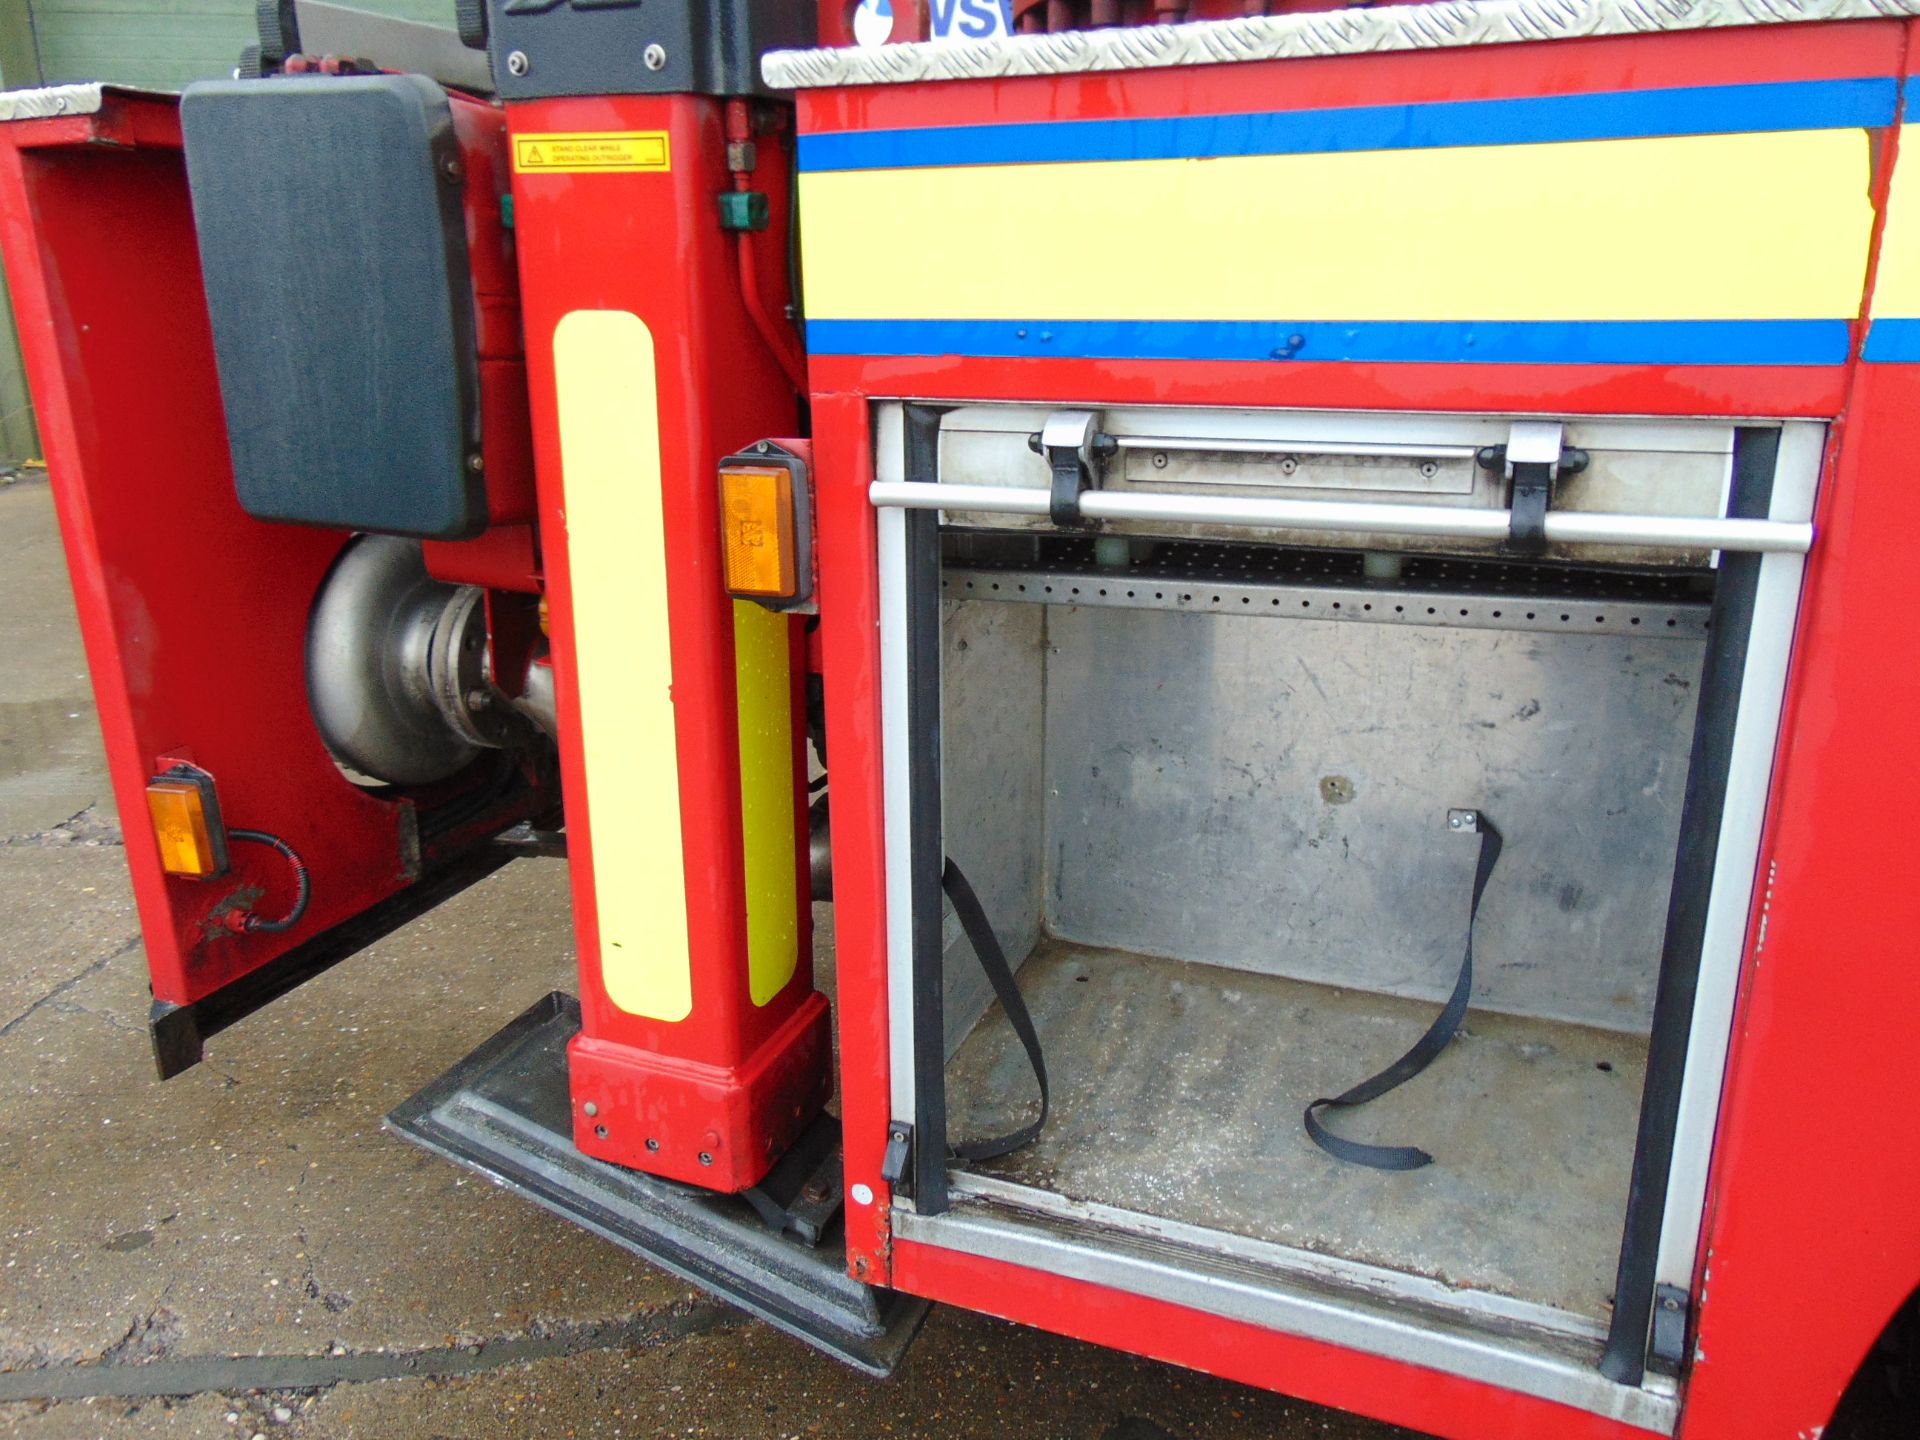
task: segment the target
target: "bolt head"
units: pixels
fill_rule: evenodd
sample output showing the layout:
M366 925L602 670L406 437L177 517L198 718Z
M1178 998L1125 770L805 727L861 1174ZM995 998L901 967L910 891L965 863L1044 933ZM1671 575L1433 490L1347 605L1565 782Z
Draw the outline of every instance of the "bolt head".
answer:
M703 1151L698 1154L698 1161L703 1166L710 1166L714 1160L710 1152Z
M663 69L667 62L667 55L664 47L657 43L650 44L644 49L642 59L647 69L658 72Z
M530 71L530 60L526 53L520 50L514 50L508 54L506 62L509 73L516 78L524 76Z
M585 1114L589 1117L596 1116L599 1112L597 1103L590 1101L583 1106Z
M490 693L484 689L476 688L467 692L465 696L465 703L469 711L477 713L487 710L492 705L492 699ZM590 1106L587 1113L592 1114L593 1110Z

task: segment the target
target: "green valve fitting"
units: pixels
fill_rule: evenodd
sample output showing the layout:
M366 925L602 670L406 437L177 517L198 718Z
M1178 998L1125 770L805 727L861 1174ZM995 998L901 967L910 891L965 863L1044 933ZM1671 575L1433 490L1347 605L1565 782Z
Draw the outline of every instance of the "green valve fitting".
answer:
M752 191L730 191L719 194L721 224L723 229L734 231L764 231L769 225L769 202L766 194Z

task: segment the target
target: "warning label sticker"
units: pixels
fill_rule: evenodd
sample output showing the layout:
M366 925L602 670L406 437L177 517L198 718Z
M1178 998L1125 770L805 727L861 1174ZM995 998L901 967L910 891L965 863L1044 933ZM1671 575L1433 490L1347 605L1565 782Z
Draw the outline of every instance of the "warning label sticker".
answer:
M670 152L667 132L529 133L514 137L513 169L517 173L661 172L670 170Z

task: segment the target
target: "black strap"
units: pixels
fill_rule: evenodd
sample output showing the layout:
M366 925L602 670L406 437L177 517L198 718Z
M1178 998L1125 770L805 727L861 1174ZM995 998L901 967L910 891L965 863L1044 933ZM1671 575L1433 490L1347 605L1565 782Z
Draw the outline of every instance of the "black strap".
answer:
M1555 476L1552 466L1541 463L1515 464L1510 506L1509 549L1518 554L1536 556L1545 554L1548 545L1545 523L1552 496Z
M950 1158L972 1161L983 1160L1005 1155L1035 1139L1041 1132L1050 1109L1048 1076L1037 1033L1010 966L974 890L954 860L946 858L941 882L982 968L1026 1052L1038 1085L1041 1106L1036 1120L1005 1136L949 1145Z
M1303 1119L1308 1134L1321 1148L1338 1159L1381 1170L1407 1172L1430 1164L1433 1156L1419 1147L1366 1144L1332 1134L1321 1122L1316 1112L1324 1108L1353 1108L1380 1097L1421 1073L1450 1043L1464 1020L1472 988L1473 928L1482 897L1503 848L1502 835L1483 815L1476 822L1481 844L1473 885L1464 957L1453 992L1444 1009L1414 1045L1392 1065L1334 1097L1316 1099L1307 1106Z

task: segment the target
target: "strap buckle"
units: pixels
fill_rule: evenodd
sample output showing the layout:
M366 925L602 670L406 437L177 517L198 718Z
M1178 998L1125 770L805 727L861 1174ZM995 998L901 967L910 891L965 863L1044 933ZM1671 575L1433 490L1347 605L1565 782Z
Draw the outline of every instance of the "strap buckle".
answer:
M1545 520L1557 479L1586 470L1591 458L1586 450L1563 446L1564 425L1556 421L1513 421L1506 444L1486 447L1477 452L1476 461L1483 469L1496 470L1511 482L1509 548L1520 555L1537 556L1546 552Z
M1100 412L1069 410L1050 413L1040 431L1028 437L1029 448L1047 460L1051 471L1049 516L1057 527L1082 528L1088 523L1081 511L1080 498L1084 491L1097 485L1106 460L1119 450L1116 438L1099 430Z

